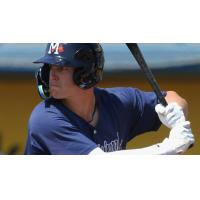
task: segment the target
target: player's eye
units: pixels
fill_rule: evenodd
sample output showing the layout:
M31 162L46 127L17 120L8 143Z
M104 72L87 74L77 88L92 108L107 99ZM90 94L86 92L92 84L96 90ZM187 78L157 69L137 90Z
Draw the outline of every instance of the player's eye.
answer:
M60 65L57 69L58 72L62 72L64 69L65 68L61 66Z

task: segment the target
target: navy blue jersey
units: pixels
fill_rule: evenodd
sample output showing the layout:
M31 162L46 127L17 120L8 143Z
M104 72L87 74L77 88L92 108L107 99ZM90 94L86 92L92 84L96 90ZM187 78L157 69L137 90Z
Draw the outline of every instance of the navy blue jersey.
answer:
M87 154L97 147L99 147L106 152L110 152L125 149L127 142L136 136L143 133L156 130L160 127L161 123L155 111L155 106L158 102L156 95L152 92L144 92L140 90L132 88L109 88L105 89L95 88L94 91L99 112L99 118L95 127L91 126L90 124L70 110L60 101L52 98L46 100L37 105L33 111L29 120L27 144L26 145L25 154L53 154L76 155Z

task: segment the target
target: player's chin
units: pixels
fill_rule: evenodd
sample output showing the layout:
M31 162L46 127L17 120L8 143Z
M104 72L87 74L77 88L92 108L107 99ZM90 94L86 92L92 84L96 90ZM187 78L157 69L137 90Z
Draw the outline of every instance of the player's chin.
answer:
M56 99L60 100L64 98L63 97L58 95L53 94L49 95L55 99Z
M63 97L58 90L54 89L51 89L50 92L50 96L54 98L55 99L63 99Z

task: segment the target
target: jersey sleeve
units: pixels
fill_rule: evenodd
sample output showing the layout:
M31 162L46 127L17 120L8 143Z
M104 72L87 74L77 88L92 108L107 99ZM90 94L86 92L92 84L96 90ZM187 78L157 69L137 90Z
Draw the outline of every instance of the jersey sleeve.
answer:
M68 122L64 121L63 119L59 118L52 119L50 114L46 119L42 119L38 120L31 119L29 123L29 127L27 143L25 151L25 154L42 154L65 155L86 155L90 153L94 149L98 146L87 137L79 130L74 127Z
M130 108L131 114L133 121L130 128L130 133L128 137L128 140L130 140L137 135L147 132L151 131L155 131L158 130L161 125L161 123L157 114L155 111L155 107L159 102L157 97L154 92L145 92L138 89L129 88L127 92L129 93L130 103ZM166 96L166 92L163 92L163 95Z

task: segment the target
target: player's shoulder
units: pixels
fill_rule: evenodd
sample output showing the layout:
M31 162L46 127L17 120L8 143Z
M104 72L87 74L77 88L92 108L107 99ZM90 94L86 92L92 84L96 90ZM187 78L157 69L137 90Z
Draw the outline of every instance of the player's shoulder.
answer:
M66 130L69 129L73 128L73 126L68 118L62 113L60 108L59 107L59 102L53 99L48 99L40 103L35 107L30 116L28 125L29 127L29 131L32 135L32 133L37 134L47 134L47 135L52 132L55 131L59 130L64 126Z
M113 87L111 88L96 88L97 92L101 94L102 95L114 97L118 97L121 98L125 97L125 98L136 95L141 92L143 92L137 88L127 87Z
M48 123L50 123L53 117L56 116L60 115L59 109L57 107L58 102L51 98L50 98L43 101L36 105L31 114L29 121L33 122L34 123L39 123L43 122L44 123L48 121Z
M43 115L44 114L50 110L55 107L56 103L52 98L49 98L37 104L33 110L32 113L33 114Z

